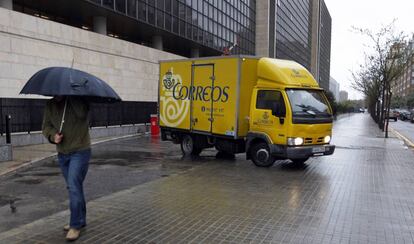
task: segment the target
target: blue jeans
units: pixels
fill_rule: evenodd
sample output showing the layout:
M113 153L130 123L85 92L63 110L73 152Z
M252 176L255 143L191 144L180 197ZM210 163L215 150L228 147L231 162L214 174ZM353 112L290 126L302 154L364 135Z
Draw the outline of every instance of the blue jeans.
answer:
M67 154L58 153L58 159L60 167L66 182L67 188L69 193L70 207L70 227L72 228L79 229L84 226L86 226L86 206L83 189L83 182L86 176L88 169L89 164L89 160L91 156L91 152L90 148L85 150L79 151Z

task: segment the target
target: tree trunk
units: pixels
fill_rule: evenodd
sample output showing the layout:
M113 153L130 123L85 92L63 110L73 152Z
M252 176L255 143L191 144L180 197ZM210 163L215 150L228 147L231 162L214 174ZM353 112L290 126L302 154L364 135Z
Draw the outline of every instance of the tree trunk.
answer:
M389 87L388 89L387 87L387 95L388 93L387 100L387 110L386 115L388 115L389 115L390 111L391 100L392 94ZM385 131L385 138L388 138L388 131L389 119L386 118ZM384 116L386 117L388 116Z
M381 119L381 105L379 101L377 101L376 106L376 123L380 124L381 122L380 123Z
M384 130L384 125L386 117L385 115L384 117L384 115L385 92L386 88L384 84L382 91L382 99L380 113L380 120L379 127L383 132Z

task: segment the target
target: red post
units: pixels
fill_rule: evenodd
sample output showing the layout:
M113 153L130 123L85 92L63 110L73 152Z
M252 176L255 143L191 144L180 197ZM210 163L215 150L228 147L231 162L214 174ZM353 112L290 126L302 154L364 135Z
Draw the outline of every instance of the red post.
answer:
M151 120L150 118L151 126L151 135L154 136L159 134L160 130L158 123L158 116L155 114L151 114Z

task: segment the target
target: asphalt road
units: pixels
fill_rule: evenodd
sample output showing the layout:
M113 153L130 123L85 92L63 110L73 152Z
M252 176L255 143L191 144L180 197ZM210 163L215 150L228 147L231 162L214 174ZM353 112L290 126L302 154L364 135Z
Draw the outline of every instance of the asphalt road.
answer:
M408 139L413 143L414 143L414 123L412 123L408 121L404 121L398 120L397 122L391 121L390 120L389 126L400 133L400 134L404 136Z

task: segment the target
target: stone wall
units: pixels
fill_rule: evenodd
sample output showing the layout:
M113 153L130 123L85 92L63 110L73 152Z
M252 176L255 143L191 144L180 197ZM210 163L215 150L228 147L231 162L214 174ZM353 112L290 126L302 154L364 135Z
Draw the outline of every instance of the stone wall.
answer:
M0 162L7 161L9 161L13 159L12 151L12 147L11 144L7 144L5 145L0 145Z
M125 101L157 101L158 81L158 60L175 59L183 57L166 52L125 41L77 28L2 8L0 8L0 97L21 97L32 98L37 96L18 95L25 82L36 72L43 68L51 66L60 66L71 67L73 59L74 61L73 67L93 74L108 82Z

